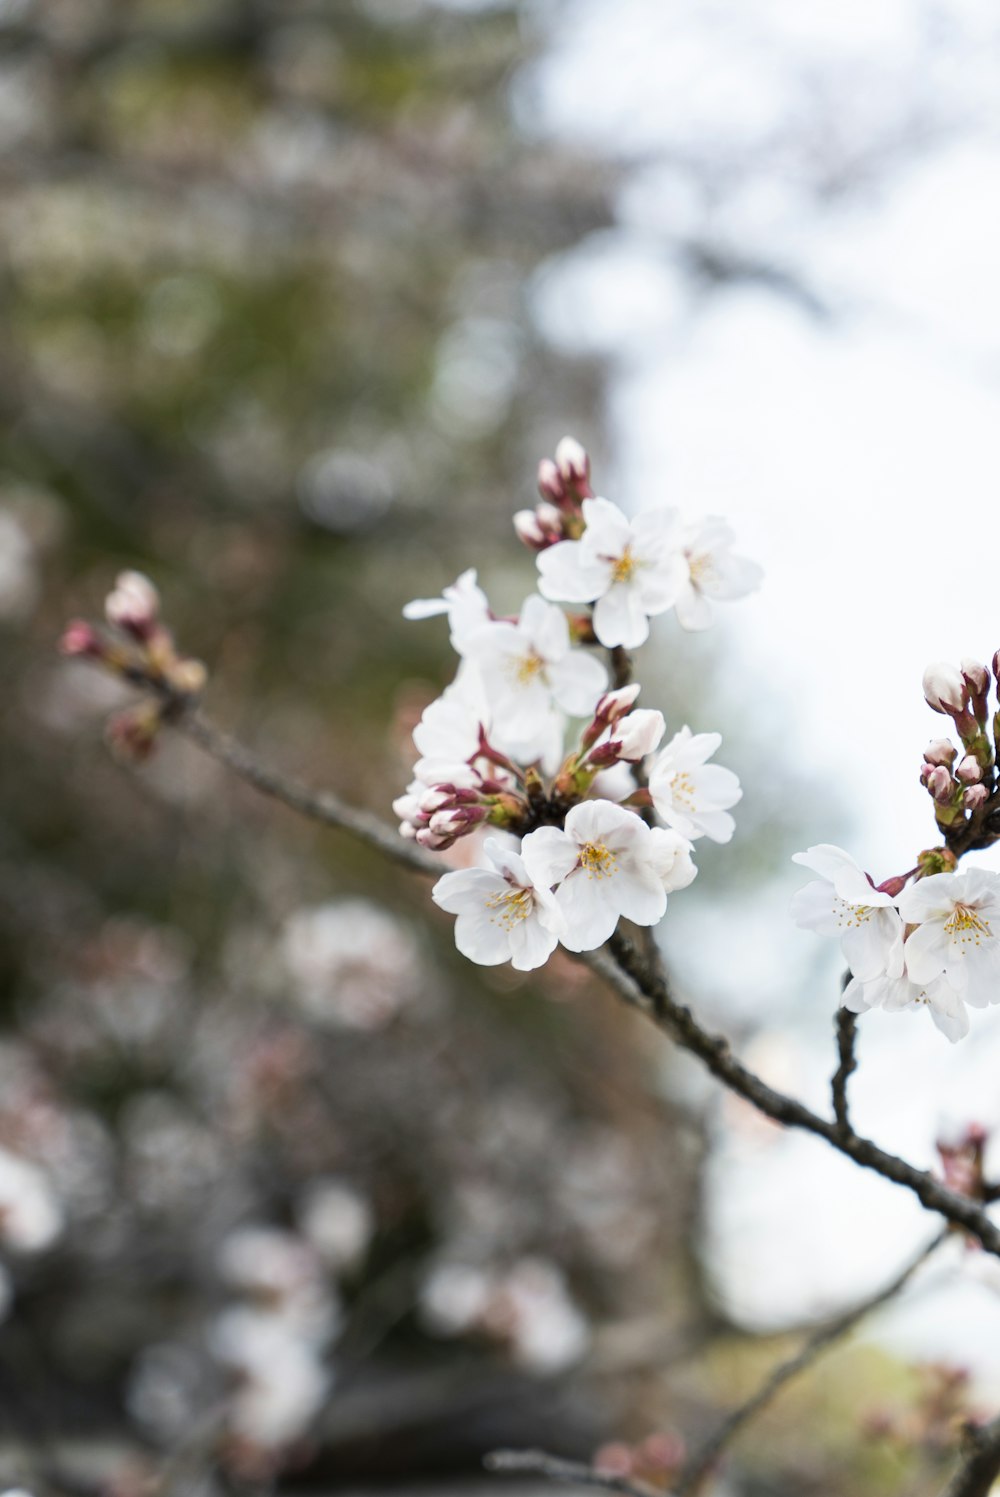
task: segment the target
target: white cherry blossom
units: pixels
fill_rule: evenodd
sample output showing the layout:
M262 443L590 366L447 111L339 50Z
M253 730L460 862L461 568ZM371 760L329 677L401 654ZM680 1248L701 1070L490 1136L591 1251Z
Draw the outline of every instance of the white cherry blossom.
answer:
M505 847L497 838L487 839L483 851L491 867L456 870L445 874L434 886L431 897L443 910L456 915L455 938L458 951L480 965L496 965L508 960L518 970L531 970L543 964L552 953L563 930L563 918L547 884L536 884L520 854Z
M943 975L964 1000L976 1007L1000 1001L1000 875L982 868L962 873L942 873L921 879L904 890L898 900L903 920L918 927L906 938L906 966L913 980L926 984Z
M685 725L659 753L650 768L649 788L655 809L662 820L689 839L706 836L721 844L731 840L736 824L727 811L743 797L738 778L732 771L706 762L721 745L721 735L715 733L695 734Z
M693 849L691 843L674 830L654 827L650 829L651 861L667 892L675 892L688 887L697 875L697 868L691 857Z
M648 639L648 618L673 607L689 570L680 549L681 535L677 511L667 508L649 509L630 521L619 508L604 498L584 499L582 507L586 528L580 540L559 542L538 554L539 592L552 601L596 603L593 620L596 636L604 646L636 647Z
M925 1006L936 1026L953 1044L969 1032L969 1017L962 997L941 976L926 984L915 983L905 972L900 977L892 978L884 974L868 981L853 977L842 995L842 1005L855 1013L878 1007L891 1011Z
M607 800L589 800L575 806L566 815L565 828L543 827L529 834L522 843L522 858L535 887L557 886L555 897L567 925L559 940L571 951L594 950L611 936L622 914L643 927L657 923L665 912L667 899L663 872L665 848L653 840L651 829L632 812Z
M831 844L819 844L793 856L793 861L820 875L819 879L806 885L793 896L790 912L798 925L823 935L840 937L845 958L855 978L865 982L884 977L899 979L903 974L903 924L892 896L875 889L865 873L847 852Z
M402 615L409 620L420 620L445 614L448 616L452 646L460 653L465 639L491 618L487 597L477 582L477 571L469 568L459 576L456 582L446 587L441 597L430 599L416 599L405 605Z
M762 568L755 562L731 553L734 535L727 522L718 516L709 516L705 520L685 528L681 544L687 574L675 601L678 620L686 630L700 630L710 626L713 616L713 600L733 600L747 595L759 586L763 575Z
M505 734L515 741L531 737L540 721L551 717L554 707L576 717L590 716L607 685L607 670L598 659L582 650L572 649L567 621L563 611L536 594L524 601L518 622L502 621L489 622L466 638L462 652L478 666L495 721L503 724Z

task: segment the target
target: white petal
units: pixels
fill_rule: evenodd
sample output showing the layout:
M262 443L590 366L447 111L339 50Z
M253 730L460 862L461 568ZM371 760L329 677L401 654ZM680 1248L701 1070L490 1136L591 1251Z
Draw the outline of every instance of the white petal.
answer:
M510 959L510 944L509 933L503 924L492 916L491 912L484 907L480 910L464 912L457 917L455 928L455 941L457 949L467 958L480 965L497 965Z
M616 850L646 840L650 830L639 816L627 809L607 800L595 799L582 802L572 808L566 816L565 830L577 845L603 843Z
M539 591L545 599L569 602L587 602L598 598L606 587L609 571L608 566L587 561L581 554L581 541L562 541L538 553Z
M904 922L920 924L939 916L947 918L959 893L956 881L958 876L952 873L942 873L920 879L903 890L897 901Z
M841 1000L842 1006L855 1013L863 1012L875 1005L868 996L869 992L873 985L862 983L857 977L853 977L844 990Z
M735 829L735 821L727 811L717 810L705 810L694 813L692 818L695 829L694 835L698 836L705 835L718 844L726 844L732 839Z
M689 582L680 587L674 606L678 620L684 629L691 631L700 631L709 627L713 619L713 608L707 598Z
M509 934L510 959L514 968L522 971L533 970L545 963L559 942L556 934L544 928L536 917L530 916L513 926Z
M442 615L447 613L449 609L449 603L443 597L427 599L415 599L405 605L402 611L404 618L411 620L419 620Z
M827 880L817 880L809 883L795 893L790 904L790 912L795 923L804 929L812 930L824 936L839 936L843 934L844 919L850 907L838 898Z
M597 498L583 500L582 511L586 528L583 541L586 556L591 559L601 556L619 558L633 539L632 525L620 508L604 498Z
M619 911L606 892L607 880L591 878L582 870L578 870L562 881L555 896L566 921L561 943L572 951L585 951L594 949L603 944L613 933L618 923Z
M932 1020L941 1032L954 1044L969 1032L970 1023L969 1017L964 1005L958 995L945 987L936 988L933 995L928 991L927 998Z
M579 861L579 847L576 841L561 829L553 827L543 827L527 835L521 843L521 857L533 885L537 888L549 888L565 879Z
M553 697L559 706L571 716L592 716L598 699L606 691L608 679L606 668L598 659L580 650L572 650L550 667L548 674Z
M489 898L505 889L505 882L500 875L485 869L463 869L446 872L435 884L431 892L432 900L446 912L455 914L484 909Z
M628 870L622 870L613 877L614 892L621 914L639 926L650 926L658 923L665 913L667 905L667 895L662 881L654 876L651 869L646 877Z
M903 947L907 972L912 981L921 985L931 982L945 971L948 961L948 941L940 921L918 925L907 938ZM903 920L910 924L910 918L901 905L900 912Z
M648 619L641 607L635 590L626 584L614 583L604 595L599 598L594 611L593 626L598 640L607 647L635 648L644 643L649 635Z

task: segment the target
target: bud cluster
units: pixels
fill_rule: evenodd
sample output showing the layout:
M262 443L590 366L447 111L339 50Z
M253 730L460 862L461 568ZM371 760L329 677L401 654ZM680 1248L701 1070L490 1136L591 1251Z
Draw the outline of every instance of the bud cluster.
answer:
M660 711L649 709L630 710L639 694L640 685L633 684L605 693L598 701L593 718L582 733L579 748L566 758L554 782L553 792L561 801L572 801L586 794L599 772L620 763L638 765L657 749L665 731L665 719Z
M430 850L439 851L450 847L463 836L487 826L515 832L525 826L530 816L529 804L524 795L510 783L481 774L479 770L470 766L468 776L473 783L462 785L449 781L426 784L414 782L405 794L393 801L393 809L400 818L400 833Z
M201 695L208 677L202 662L179 655L171 633L161 618L159 593L151 581L137 571L126 571L118 575L114 588L105 601L106 628L99 628L83 620L71 620L61 637L59 650L67 656L89 659L134 685L152 688L155 694L111 717L106 734L115 754L131 762L143 761L151 755L164 720L173 711Z
M557 445L554 459L543 459L539 465L537 482L542 501L533 509L525 509L514 513L513 524L519 539L530 549L537 552L564 540L578 538L584 529L581 508L584 499L594 497L590 482L590 458L582 445L573 437L564 437Z
M931 709L952 718L962 749L948 739L934 739L925 749L919 777L933 800L936 820L943 830L955 828L988 803L994 789L996 769L995 745L1000 722L1000 711L994 712L991 735L989 704L991 672L978 661L966 658L957 666L947 662L932 663L923 674L924 697ZM994 675L1000 667L1000 650L993 659Z

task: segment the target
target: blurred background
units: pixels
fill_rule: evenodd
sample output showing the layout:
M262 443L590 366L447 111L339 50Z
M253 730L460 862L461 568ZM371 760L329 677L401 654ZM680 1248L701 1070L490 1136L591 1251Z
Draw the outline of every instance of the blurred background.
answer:
M403 624L400 608L476 565L496 607L516 609L535 576L509 518L532 500L535 467L569 431L593 452L597 488L632 511L652 501L729 516L768 580L703 637L660 620L637 673L671 728L717 729L746 790L731 848L699 847L699 881L672 902L661 936L681 991L771 1079L825 1106L838 982L837 955L787 919L791 852L818 840L843 842L879 879L908 867L936 832L917 774L923 742L941 731L918 689L927 659L992 654L1000 639L993 555L1000 398L1000 19L980 0L847 1L824 15L791 0L499 0L0 0L0 1088L0 1475L33 1491L133 1497L474 1481L486 1450L531 1443L587 1460L604 1441L660 1435L660 1470L746 1392L807 1324L886 1283L932 1231L916 1204L805 1139L787 1138L724 1099L565 959L529 976L463 963L425 888L352 844L259 800L175 739L138 773L114 763L101 732L125 690L54 650L67 616L94 617L120 568L148 571L182 647L209 665L208 711L276 764L384 814L409 777L411 725L453 672L443 624ZM717 1494L935 1493L959 1415L1000 1396L997 1270L956 1241L909 1292L746 1434L714 1487ZM867 1015L853 1093L859 1126L926 1167L948 1130L1000 1121L999 1016L987 1011L953 1050L921 1014Z

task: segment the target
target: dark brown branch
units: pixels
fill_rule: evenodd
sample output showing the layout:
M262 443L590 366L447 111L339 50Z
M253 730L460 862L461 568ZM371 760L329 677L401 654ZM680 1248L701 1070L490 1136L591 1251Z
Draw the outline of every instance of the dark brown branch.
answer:
M663 1497L662 1493L647 1485L624 1476L608 1472L602 1472L589 1465L565 1460L537 1450L504 1450L489 1453L484 1459L484 1468L493 1473L533 1473L562 1484L594 1487L625 1494L629 1497Z
M856 1163L913 1192L925 1207L974 1235L987 1251L1000 1257L1000 1230L975 1201L949 1190L932 1175L891 1154L850 1129L844 1134L837 1123L819 1116L796 1099L775 1090L733 1056L727 1040L702 1028L688 1008L672 999L664 979L647 971L636 950L618 936L606 948L581 954L579 959L611 986L622 1000L648 1017L673 1038L680 1047L697 1056L717 1079L775 1122L820 1136Z
M836 1020L839 1063L831 1082L832 1099L835 1117L840 1130L845 1134L850 1131L847 1095L847 1081L857 1067L855 1049L857 1029L857 1015L851 1011L842 1007L838 1010Z
M314 790L266 765L234 738L218 728L197 709L179 713L172 725L203 748L208 754L262 793L283 803L304 816L347 832L399 863L424 874L439 875L448 869L435 855L400 836L396 829L373 814L350 806L331 792Z
M692 1497L723 1451L748 1422L770 1403L787 1383L806 1370L827 1350L848 1334L861 1320L899 1294L919 1268L948 1238L951 1229L946 1228L930 1241L890 1283L849 1310L818 1328L795 1354L776 1365L751 1396L729 1414L685 1466L674 1489L673 1497Z
M719 1081L777 1123L813 1133L862 1166L912 1191L925 1207L976 1237L987 1251L1000 1257L1000 1231L977 1202L947 1189L938 1180L836 1122L820 1117L799 1101L772 1088L733 1056L727 1040L702 1028L689 1009L672 998L666 981L625 938L615 936L606 948L581 954L579 959L606 982L622 1000L648 1017L683 1049L698 1057ZM434 856L400 837L394 828L367 812L355 810L329 792L315 791L272 770L229 735L216 728L199 711L178 702L172 725L257 789L309 817L348 832L405 866L426 874L438 874L443 866Z
M972 1425L966 1426L961 1464L940 1497L988 1497L1000 1472L1000 1417L985 1425L977 1427Z

